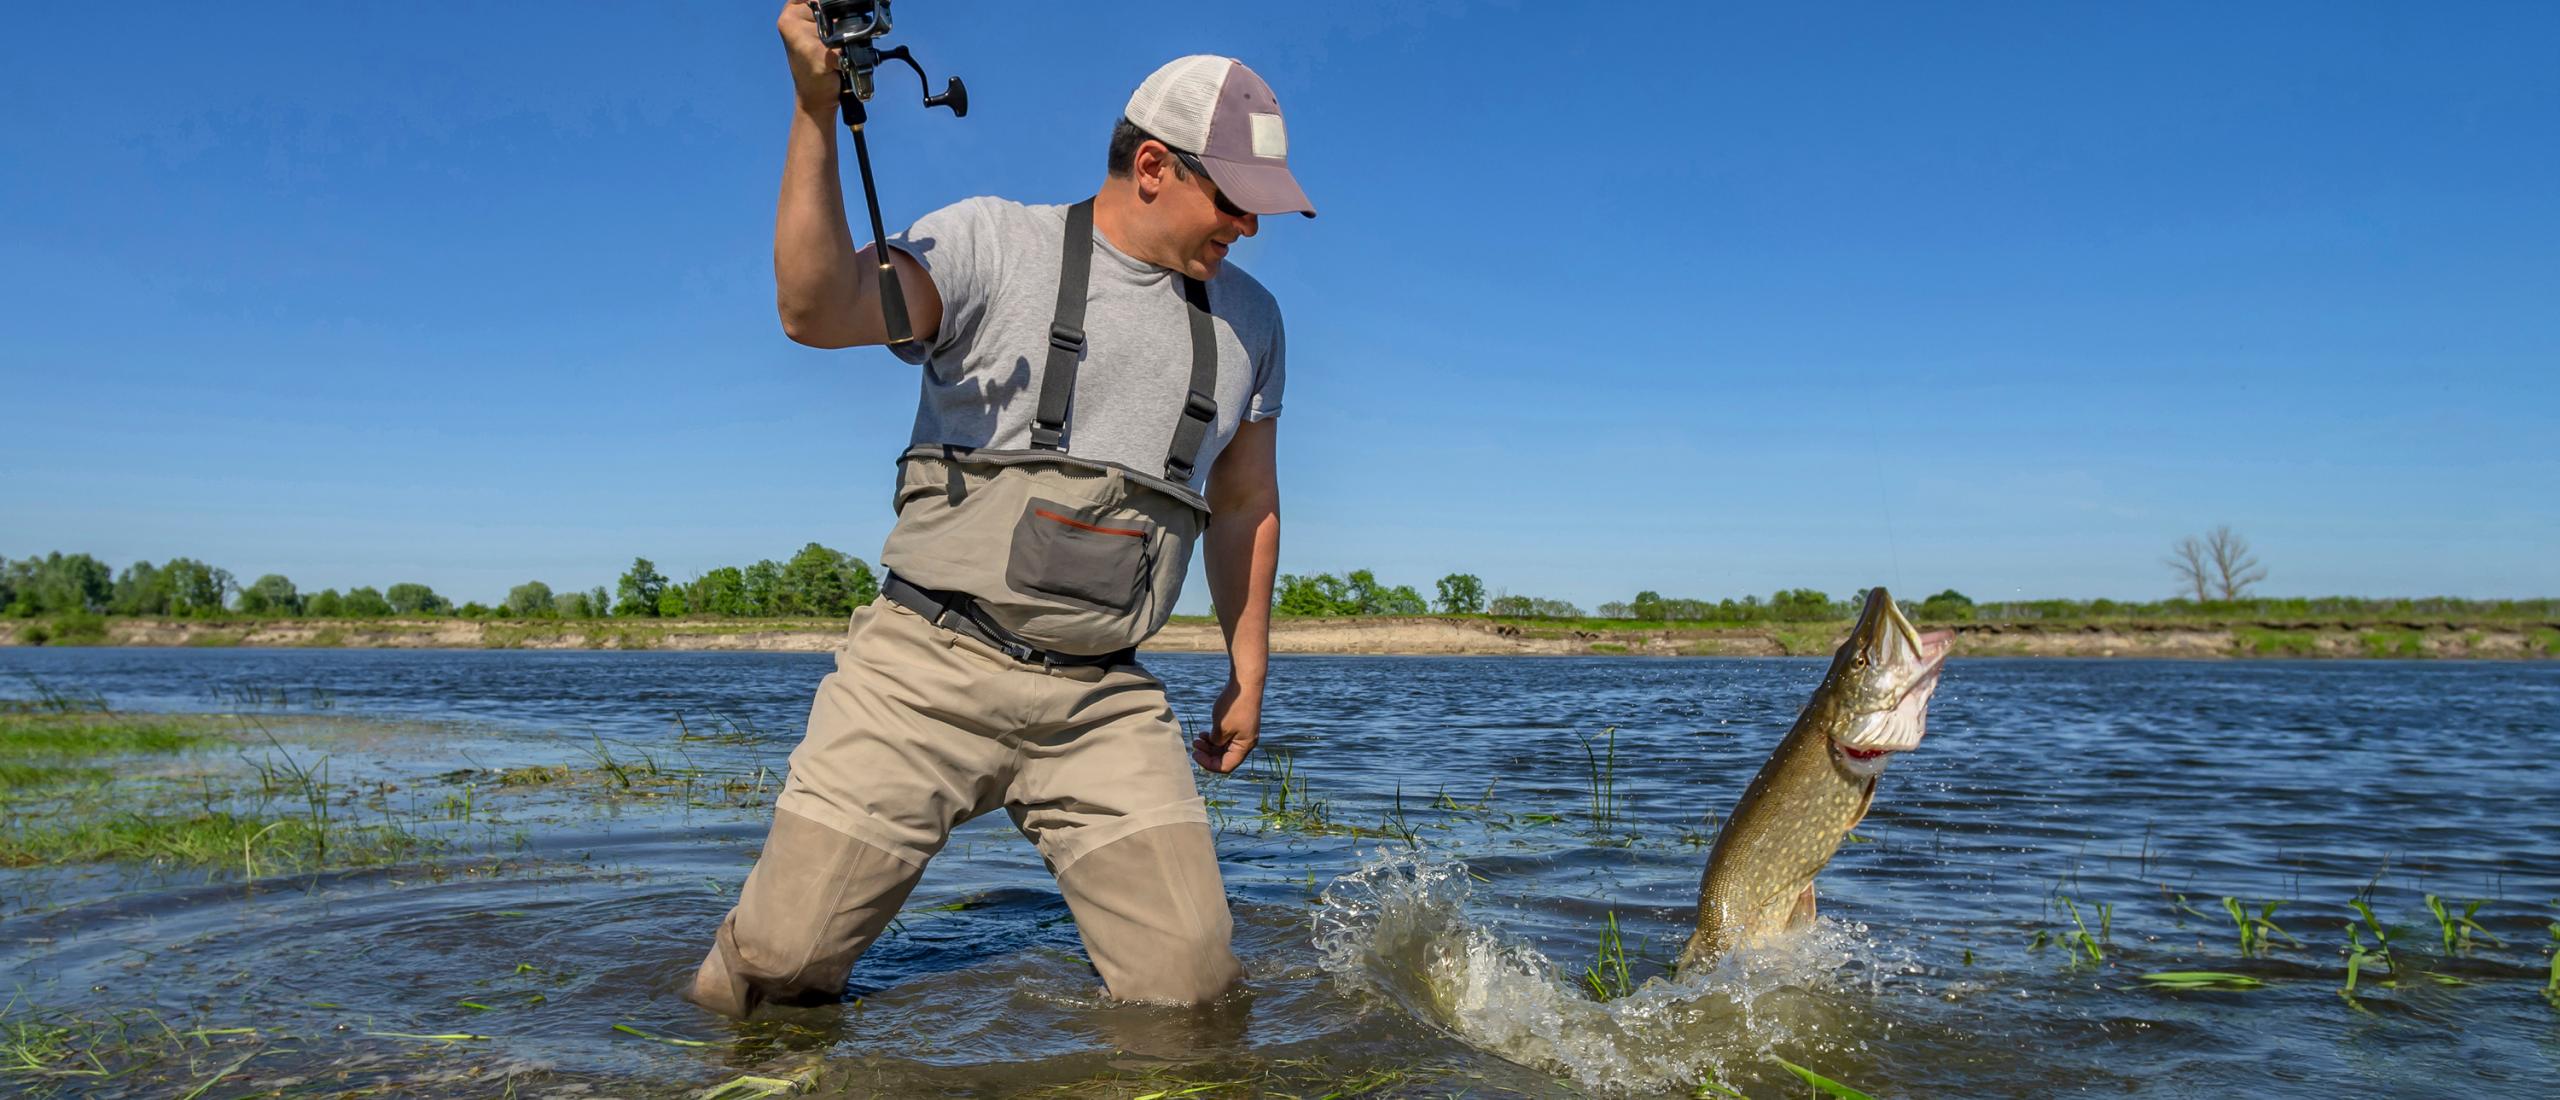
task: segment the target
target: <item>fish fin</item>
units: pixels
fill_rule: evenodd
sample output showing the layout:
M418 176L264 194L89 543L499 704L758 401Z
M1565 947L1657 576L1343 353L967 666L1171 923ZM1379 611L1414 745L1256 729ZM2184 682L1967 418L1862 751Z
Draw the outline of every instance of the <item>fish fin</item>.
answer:
M1790 929L1800 928L1812 923L1816 915L1816 894L1814 885L1809 882L1802 892L1798 895L1784 925Z
M1871 808L1876 787L1876 780L1870 777L1864 785L1856 812L1843 830L1852 830L1864 820Z

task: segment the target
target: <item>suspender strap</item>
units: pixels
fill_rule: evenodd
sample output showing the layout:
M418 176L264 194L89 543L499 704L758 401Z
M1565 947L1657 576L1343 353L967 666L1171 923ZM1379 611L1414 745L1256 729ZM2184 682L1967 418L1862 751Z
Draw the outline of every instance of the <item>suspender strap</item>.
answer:
M1177 423L1166 466L1166 479L1187 486L1194 475L1194 464L1216 415L1217 347L1206 283L1185 277L1184 288L1192 347L1192 367L1182 417Z
M1062 450L1079 364L1087 346L1084 324L1093 250L1093 199L1072 205L1067 211L1058 294L1031 432L1033 449ZM1192 349L1192 366L1184 404L1166 460L1167 479L1187 486L1194 475L1194 465L1216 416L1217 342L1205 283L1185 277L1184 290Z
M1060 450L1079 364L1087 343L1083 328L1093 249L1093 200L1089 199L1071 206L1067 211L1058 294L1031 434L1034 449Z

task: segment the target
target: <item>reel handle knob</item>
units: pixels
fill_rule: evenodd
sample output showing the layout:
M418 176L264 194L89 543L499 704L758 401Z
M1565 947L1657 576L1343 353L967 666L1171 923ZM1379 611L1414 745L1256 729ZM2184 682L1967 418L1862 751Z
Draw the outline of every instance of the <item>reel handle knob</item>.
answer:
M946 89L942 94L927 96L923 102L926 107L949 107L956 117L966 117L969 105L967 89L959 77L954 76L947 79Z

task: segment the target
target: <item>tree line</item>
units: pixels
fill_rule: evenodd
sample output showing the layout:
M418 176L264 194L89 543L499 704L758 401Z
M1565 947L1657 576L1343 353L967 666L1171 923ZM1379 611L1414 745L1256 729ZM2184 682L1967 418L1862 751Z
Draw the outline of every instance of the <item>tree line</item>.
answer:
M119 572L85 552L0 560L0 614L21 618L43 615L104 615L185 618L231 617L584 619L707 616L740 617L831 617L844 615L877 596L878 582L868 562L813 542L784 561L762 560L746 566L722 566L680 583L664 576L648 558L637 558L612 586L559 592L539 579L514 586L499 604L454 603L425 584L411 582L306 593L284 575L269 573L242 585L230 571L190 558L135 562Z
M878 579L868 562L813 542L785 560L715 568L682 583L666 576L647 558L639 558L611 585L559 592L538 579L516 586L496 605L453 603L420 582L306 593L281 574L265 574L243 585L224 569L190 558L136 562L119 572L86 553L0 559L0 616L101 615L196 618L230 617L579 619L709 617L840 617L877 596ZM1428 600L1413 585L1383 583L1370 569L1344 573L1283 574L1275 584L1275 614L1285 617L1443 616L1704 624L1827 622L1854 618L1865 593L1838 600L1810 587L1712 600L1639 592L1627 600L1602 603L1591 613L1568 601L1490 591L1478 575L1454 572L1438 579ZM1921 622L2021 622L2102 619L2287 619L2415 617L2550 620L2560 616L2560 600L2381 599L2357 597L2248 597L2246 588L2262 574L2244 544L2224 530L2201 541L2199 560L2209 580L2199 591L2180 557L2171 561L2187 594L2161 601L2051 600L1977 602L1951 588L1901 605Z

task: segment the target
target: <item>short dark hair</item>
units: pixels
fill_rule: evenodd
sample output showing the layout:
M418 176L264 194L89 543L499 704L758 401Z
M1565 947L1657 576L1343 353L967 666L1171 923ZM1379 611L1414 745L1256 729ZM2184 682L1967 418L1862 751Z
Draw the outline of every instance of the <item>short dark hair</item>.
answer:
M1124 116L1117 121L1111 136L1106 166L1108 175L1115 178L1126 178L1132 174L1137 148L1148 140L1163 141L1139 127ZM1189 172L1176 157L1177 178L1188 178Z

